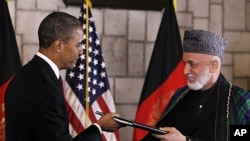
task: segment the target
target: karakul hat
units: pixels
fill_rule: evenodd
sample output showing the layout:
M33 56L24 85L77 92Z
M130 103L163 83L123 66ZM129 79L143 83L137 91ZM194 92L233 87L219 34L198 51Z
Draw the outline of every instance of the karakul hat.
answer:
M227 39L226 39L223 37L211 32L200 30L192 30L188 29L190 30L186 30L184 34L183 47L184 52L197 53L207 54L212 55L218 56L221 58L223 58L224 50L225 46L227 43Z

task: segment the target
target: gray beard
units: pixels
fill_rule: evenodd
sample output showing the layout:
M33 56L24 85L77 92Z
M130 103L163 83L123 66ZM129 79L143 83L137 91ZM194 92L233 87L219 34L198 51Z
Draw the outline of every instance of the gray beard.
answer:
M211 76L209 72L209 67L205 68L204 71L199 75L201 76L196 76L197 80L195 82L191 83L188 81L188 87L192 90L198 90L202 89L205 85L206 84L207 84Z

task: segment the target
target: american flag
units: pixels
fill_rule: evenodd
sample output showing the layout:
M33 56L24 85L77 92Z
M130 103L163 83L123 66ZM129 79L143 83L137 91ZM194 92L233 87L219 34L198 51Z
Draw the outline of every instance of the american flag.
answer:
M73 70L67 70L66 75L66 81L64 84L64 91L67 107L69 114L69 124L70 132L73 137L85 129L90 125L100 118L100 116L95 114L95 111L108 112L115 112L115 107L109 84L108 77L106 70L102 52L99 38L98 38L95 25L90 8L88 8L88 18L86 12L87 7L84 1L80 12L79 19L83 26L84 31L83 48L83 54L79 58ZM119 135L118 131L113 133L103 132L103 139L109 141L119 141ZM86 44L86 32L88 32L88 47ZM89 20L88 24L86 24L86 18ZM88 80L88 84L86 87L86 78ZM89 72L86 76L86 69ZM88 93L88 97L86 99L86 93ZM89 62L86 65L86 59ZM85 105L87 101L87 106ZM87 88L88 92L86 92Z

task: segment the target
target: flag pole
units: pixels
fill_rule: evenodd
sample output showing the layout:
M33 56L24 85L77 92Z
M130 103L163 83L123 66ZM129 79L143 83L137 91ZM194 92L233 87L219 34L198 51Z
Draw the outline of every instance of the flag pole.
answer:
M175 11L177 11L177 0L173 0L173 3Z
M89 57L89 51L88 53L89 49L88 51L89 47L89 6L91 5L90 2L91 4L90 0L86 0L86 54L85 52L86 56L86 77L85 82L86 80L85 86L86 84L85 89L85 99L86 115L87 117L85 119L85 127L88 127L89 123L89 103L90 99L89 94L88 88L89 90L89 85L88 81L89 75L88 73L89 67L88 61Z

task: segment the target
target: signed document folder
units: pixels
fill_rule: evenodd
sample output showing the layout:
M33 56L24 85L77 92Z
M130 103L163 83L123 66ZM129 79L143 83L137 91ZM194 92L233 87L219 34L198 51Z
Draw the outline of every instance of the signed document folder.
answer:
M137 128L148 131L151 133L158 134L166 134L169 132L162 130L161 130L155 127L144 124L143 124L136 122L131 121L120 117L114 116L113 118L114 120L122 125L126 126L130 126L136 128ZM103 115L103 113L98 111L95 112L95 113L101 116Z
M155 127L144 124L139 123L128 120L118 117L113 117L114 120L121 124L126 126L130 126L136 128L137 128L148 131L151 133L158 134L165 134L169 132L165 131L159 129Z

